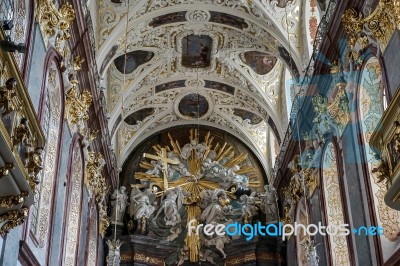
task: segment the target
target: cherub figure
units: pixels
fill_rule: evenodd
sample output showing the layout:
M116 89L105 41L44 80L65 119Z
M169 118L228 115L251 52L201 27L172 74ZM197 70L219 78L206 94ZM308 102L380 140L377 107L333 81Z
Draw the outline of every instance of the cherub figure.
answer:
M242 195L240 198L240 201L243 202L244 206L242 208L242 218L244 222L245 223L249 223L252 221L252 217L257 213L256 199L257 201L256 192L252 192L250 196L246 195Z

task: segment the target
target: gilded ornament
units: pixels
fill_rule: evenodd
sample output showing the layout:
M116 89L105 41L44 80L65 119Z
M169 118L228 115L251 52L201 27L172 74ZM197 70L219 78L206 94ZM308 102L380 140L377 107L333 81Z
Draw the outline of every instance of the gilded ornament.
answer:
M28 196L28 193L26 192L22 192L20 195L16 196L14 195L10 196L0 197L0 208L11 208L16 205L18 205L24 202L24 198Z
M82 65L85 61L85 59L80 57L81 56L76 56L73 61L73 71L76 71L74 72L81 70L81 67Z
M42 147L38 147L33 151L27 153L28 157L26 165L27 171L28 169L28 174L32 176L36 184L40 183L37 177L38 173L43 169L42 164L43 166L43 149Z
M293 159L291 163L291 169L293 175L288 185L281 191L284 202L284 210L283 215L281 220L283 224L292 224L295 219L295 211L298 201L304 196L310 198L318 185L317 175L314 174L314 168L303 168L300 163L300 156L296 155Z
M25 117L21 118L20 123L14 130L13 141L13 146L16 146L21 144L25 144L26 146L30 146L32 141L32 137L31 132L28 126L28 121Z
M0 167L0 178L5 176L9 175L10 171L10 170L14 168L14 165L11 163L7 163L2 167Z
M45 39L55 36L56 43L55 44L61 54L63 53L60 49L63 43L70 38L69 28L75 18L75 13L73 8L71 4L68 3L64 4L58 11L54 4L52 0L38 0L37 5L37 16L36 18L40 25L42 32L44 33Z
M8 233L10 230L22 224L27 216L29 209L25 207L18 210L12 210L2 215L0 215L0 222L5 222L1 228L0 230L0 234Z
M4 86L0 87L0 106L3 110L2 116L4 116L16 110L16 107L14 103L14 98L17 97L16 88L17 82L15 78L11 78L6 81L6 82Z
M314 174L314 169L312 168L308 168L303 170L303 174L306 188L307 188L307 198L311 198L315 190L318 185L318 175L316 174Z
M378 166L372 169L372 172L373 176L378 180L375 182L379 183L389 178L390 175L389 170L389 166L387 162L384 158L380 157L379 158L380 161Z
M400 123L399 121L395 121L393 125L394 125L395 131L392 141L394 144L394 153L397 155L395 156L400 156Z
M336 85L337 91L337 93L333 101L333 102L328 105L327 109L331 115L335 120L338 126L345 127L348 123L350 120L349 100L348 99L345 91L346 83L342 82L338 82Z
M96 153L90 150L89 155L89 159L86 166L85 175L85 181L89 188L96 198L97 202L100 202L107 191L107 185L104 177L101 173L105 165L105 161L101 153Z
M348 36L348 40L351 50L354 50L356 43L360 43L361 47L365 45L365 41L363 31L379 42L381 50L384 51L399 21L398 19L399 15L399 8L397 3L395 4L396 1L390 0L380 0L377 7L368 17L364 17L361 13L357 13L354 9L349 9L345 11L342 20L346 32Z
M108 228L110 224L110 220L108 216L107 215L107 207L105 203L104 202L100 202L98 203L99 213L99 232L102 237L104 237L107 229Z
M88 110L92 102L92 97L89 91L83 91L81 95L78 97L77 88L77 80L70 81L74 84L71 89L67 91L66 100L66 114L67 118L72 126L89 119Z

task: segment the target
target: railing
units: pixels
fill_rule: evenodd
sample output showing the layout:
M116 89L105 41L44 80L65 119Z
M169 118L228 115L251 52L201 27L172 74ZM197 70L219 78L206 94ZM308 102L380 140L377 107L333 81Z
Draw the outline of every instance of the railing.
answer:
M0 229L0 233L5 233L23 222L30 206L33 200L33 196L35 188L38 183L36 176L41 171L41 154L45 143L45 139L34 109L18 68L18 66L11 53L0 50L0 157L0 185L3 189L0 192L0 222L2 225ZM5 37L4 32L0 29L0 41L4 41Z
M337 0L331 0L328 5L326 13L322 17L317 29L317 34L313 46L313 52L310 60L305 72L304 76L300 82L300 88L293 101L290 115L290 119L287 131L286 130L285 136L281 145L280 152L275 162L274 168L272 172L270 183L273 184L276 178L278 171L282 165L283 159L290 141L292 138L292 130L293 126L296 122L299 110L300 110L304 103L305 96L309 85L313 77L314 71L314 67L318 57L322 43L326 35L333 16L335 12L337 5Z

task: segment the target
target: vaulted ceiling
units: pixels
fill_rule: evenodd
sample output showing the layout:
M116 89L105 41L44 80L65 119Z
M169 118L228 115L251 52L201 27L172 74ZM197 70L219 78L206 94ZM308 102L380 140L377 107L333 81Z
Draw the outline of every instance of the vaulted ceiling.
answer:
M121 165L132 150L142 141L153 133L176 125L199 124L219 128L237 136L253 150L267 170L271 167L272 146L277 146L283 136L287 123L286 94L285 90L288 70L292 76L298 78L306 60L304 53L305 49L301 13L309 1L229 0L104 0L91 2L89 9L97 20L93 25L96 33L97 64L106 96L109 115L109 128L112 135L118 160Z

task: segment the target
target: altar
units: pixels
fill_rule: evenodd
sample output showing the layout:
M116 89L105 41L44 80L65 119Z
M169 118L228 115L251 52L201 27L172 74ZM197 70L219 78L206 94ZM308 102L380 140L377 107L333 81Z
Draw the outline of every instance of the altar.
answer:
M281 265L284 246L279 237L263 236L256 235L250 238L239 234L228 234L227 228L233 224L250 225L257 224L264 225L279 222L276 190L268 184L264 172L253 153L232 136L220 135L216 132L186 128L187 138L174 131L166 132L154 139L154 145L149 146L149 140L146 146L139 147L126 164L122 174L122 183L119 189L115 190L111 198L111 223L106 240L108 250L107 265L205 265Z

